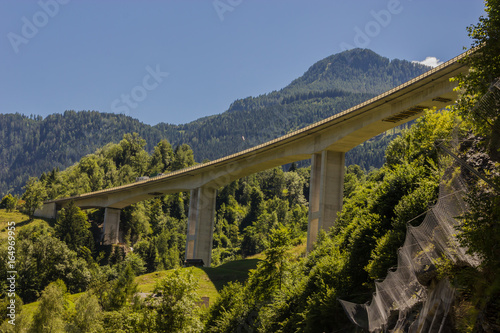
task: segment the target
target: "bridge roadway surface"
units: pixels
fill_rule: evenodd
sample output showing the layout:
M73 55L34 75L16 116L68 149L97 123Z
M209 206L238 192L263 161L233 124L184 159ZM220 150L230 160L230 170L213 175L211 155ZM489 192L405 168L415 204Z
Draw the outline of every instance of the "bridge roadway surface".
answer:
M246 150L212 161L134 183L70 197L46 201L43 208L37 211L36 215L42 217L55 218L59 210L71 201L81 208L105 208L104 233L104 243L109 244L120 243L119 224L120 210L131 204L157 196L187 191L191 192L186 250L186 259L202 259L206 266L210 266L215 209L216 189L242 177L284 164L311 158L311 175L307 248L310 251L321 229L328 230L334 223L337 213L342 207L344 164L345 153L365 141L390 129L419 117L425 109L436 107L440 109L455 102L458 94L454 91L456 83L449 80L458 74L467 72L468 68L458 60L466 56L466 52L427 72L401 85L358 105L301 129Z

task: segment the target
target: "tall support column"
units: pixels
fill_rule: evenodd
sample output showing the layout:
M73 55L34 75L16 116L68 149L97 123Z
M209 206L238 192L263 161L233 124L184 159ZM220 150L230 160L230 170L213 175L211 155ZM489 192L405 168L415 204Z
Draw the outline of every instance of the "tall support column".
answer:
M211 258L213 238L213 234L215 215L216 189L205 187L201 187L190 191L191 192L188 221L185 259L202 259L206 267L211 266Z
M187 230L186 244L185 259L195 259L196 239L198 223L197 217L198 213L197 207L198 201L198 196L199 188L190 191L190 197L189 210Z
M104 235L103 244L110 245L119 243L119 233L120 215L121 209L110 208L105 208L104 221L103 227Z
M342 209L345 160L345 153L326 150L312 155L309 203L309 216L307 246L307 251L310 252L318 236L320 230L328 231L331 226L333 226L338 212Z

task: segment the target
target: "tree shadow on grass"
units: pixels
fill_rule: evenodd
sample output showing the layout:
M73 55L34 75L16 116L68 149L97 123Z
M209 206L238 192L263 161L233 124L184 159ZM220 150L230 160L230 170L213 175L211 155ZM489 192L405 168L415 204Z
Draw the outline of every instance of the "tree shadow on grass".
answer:
M210 267L201 267L202 270L207 274L211 281L214 285L218 292L229 282L233 282L237 281L242 283L248 278L249 270L255 269L260 261L259 259L244 259L230 262L214 268Z
M22 222L17 222L16 225L17 228L25 226L35 221L35 219L45 221L50 227L54 227L56 220L54 219L44 218L36 217L32 218L26 217L26 218L21 221Z

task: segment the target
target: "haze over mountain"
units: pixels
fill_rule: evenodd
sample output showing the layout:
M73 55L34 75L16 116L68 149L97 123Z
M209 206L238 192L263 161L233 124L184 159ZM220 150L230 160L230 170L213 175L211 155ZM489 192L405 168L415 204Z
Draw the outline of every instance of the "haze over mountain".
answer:
M0 115L0 194L19 193L29 176L37 176L54 168L63 169L75 163L82 157L111 142L119 142L125 133L136 132L147 141L147 150L151 151L161 139L168 139L174 147L187 142L192 148L197 162L218 158L257 145L335 114L405 82L431 68L404 60L390 60L366 49L354 49L330 56L315 63L301 76L282 89L263 95L236 100L221 114L205 117L186 124L176 125L162 123L150 126L128 116L90 111L68 111L46 117L4 113ZM383 149L389 138L382 138L353 149L346 157L346 164L360 164L363 168L378 167L383 163Z

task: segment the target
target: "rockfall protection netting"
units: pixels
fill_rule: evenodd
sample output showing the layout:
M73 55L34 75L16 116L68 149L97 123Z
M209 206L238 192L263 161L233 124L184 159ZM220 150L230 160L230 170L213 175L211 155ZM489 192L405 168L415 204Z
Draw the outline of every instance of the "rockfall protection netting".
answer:
M370 303L358 304L340 300L345 311L353 323L371 332L441 332L444 327L447 316L454 298L454 290L446 280L438 282L434 279L437 275L436 264L445 257L457 264L461 265L478 266L478 259L466 254L466 249L460 246L456 238L457 231L455 227L460 223L459 218L467 209L464 199L466 188L458 173L454 172L453 168L449 168L441 181L437 203L427 213L422 223L418 227L408 226L404 244L398 251L398 262L397 269L389 272L384 281L375 283L376 290Z

